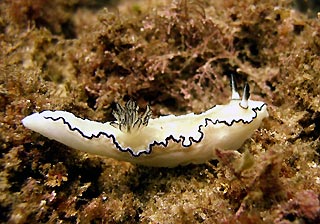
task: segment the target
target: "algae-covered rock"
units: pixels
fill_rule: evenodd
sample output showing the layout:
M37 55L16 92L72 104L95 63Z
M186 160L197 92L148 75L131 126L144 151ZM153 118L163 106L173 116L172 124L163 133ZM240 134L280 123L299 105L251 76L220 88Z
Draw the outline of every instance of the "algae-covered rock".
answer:
M320 81L319 74L320 26L318 18L301 10L291 1L255 1L251 0L239 1L188 0L174 1L112 1L108 2L80 0L76 1L16 0L0 2L0 165L0 223L231 223L319 223L320 168L319 164L320 106ZM103 122L112 119L112 112L116 103L134 99L142 109L148 104L153 108L153 116L203 111L215 105L228 102L230 94L228 81L232 73L242 87L246 81L252 88L251 98L267 102L270 116L239 151L243 155L238 155L221 152L218 159L199 165L191 165L174 168L148 168L79 152L25 129L20 121L29 114L47 109L69 111L80 117Z

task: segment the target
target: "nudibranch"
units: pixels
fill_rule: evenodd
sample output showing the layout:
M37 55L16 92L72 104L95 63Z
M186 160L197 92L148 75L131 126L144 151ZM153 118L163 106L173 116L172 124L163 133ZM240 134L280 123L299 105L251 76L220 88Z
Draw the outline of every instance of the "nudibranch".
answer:
M248 139L259 126L264 118L268 117L267 106L264 102L249 100L250 93L249 84L245 85L242 99L237 91L236 84L233 77L231 77L232 96L230 102L225 105L216 105L206 111L199 114L191 113L179 116L171 115L162 116L152 119L149 105L141 116L138 112L139 108L134 101L128 101L125 106L117 105L117 109L113 113L116 121L101 123L80 118L71 113L64 111L45 111L28 116L22 120L24 126L49 138L55 140L75 149L90 153L146 166L163 167L173 167L190 163L199 164L215 158L216 149L223 150L238 150L247 138Z

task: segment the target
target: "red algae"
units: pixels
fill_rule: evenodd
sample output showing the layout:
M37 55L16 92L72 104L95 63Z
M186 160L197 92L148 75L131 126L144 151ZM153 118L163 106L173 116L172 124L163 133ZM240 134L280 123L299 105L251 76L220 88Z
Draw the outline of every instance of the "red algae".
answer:
M218 1L203 0L157 1L112 1L104 5L96 1L79 0L68 3L59 0L51 1L42 0L32 1L0 1L0 148L1 152L0 189L0 222L6 223L174 223L320 223L320 168L319 164L320 132L319 69L320 24L311 9L307 10L296 1ZM22 118L34 112L45 110L67 110L81 117L101 121L113 119L111 112L116 102L134 99L142 107L150 103L154 116L166 114L181 114L187 112L199 112L218 104L227 102L230 95L228 84L230 74L235 74L238 83L250 82L253 99L265 101L268 105L270 116L259 130L239 149L240 154L219 151L218 159L207 163L174 168L149 168L90 155L76 151L25 129L21 123Z

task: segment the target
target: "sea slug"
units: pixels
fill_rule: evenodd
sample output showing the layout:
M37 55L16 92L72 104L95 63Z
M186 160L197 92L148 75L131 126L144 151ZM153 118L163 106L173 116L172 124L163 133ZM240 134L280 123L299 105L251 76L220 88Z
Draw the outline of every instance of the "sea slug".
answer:
M148 105L142 116L138 114L138 107L134 101L128 101L125 106L117 105L117 109L113 113L116 121L101 123L80 118L66 111L45 111L28 116L22 120L24 126L43 135L76 149L86 152L146 166L163 167L173 167L191 163L198 164L216 158L215 153L216 149L223 150L238 150L247 138L248 139L259 126L264 118L268 117L267 106L264 102L249 100L250 91L248 83L245 85L242 100L236 89L236 85L232 76L231 78L232 95L230 102L225 105L216 105L206 111L199 114L190 113L185 115L177 116L173 115L161 116L157 118L151 118L151 111Z

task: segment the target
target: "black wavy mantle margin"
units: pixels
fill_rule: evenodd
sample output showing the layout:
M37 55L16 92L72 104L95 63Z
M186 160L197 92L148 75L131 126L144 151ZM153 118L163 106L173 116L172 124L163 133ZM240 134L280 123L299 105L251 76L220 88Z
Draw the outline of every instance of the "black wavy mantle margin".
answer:
M262 107L252 108L252 110L255 114L250 121L246 121L242 119L236 120L232 120L230 124L225 121L221 121L217 120L214 122L209 118L205 118L205 125L199 125L198 130L198 131L201 135L201 136L198 141L192 137L189 137L190 143L191 144L184 144L186 137L181 135L180 135L178 140L171 135L167 137L166 137L164 142L160 142L154 141L150 143L147 149L139 150L138 152L134 152L131 148L122 148L120 144L117 141L115 137L111 133L110 135L102 131L100 132L96 135L86 136L79 128L75 127L73 128L69 122L67 121L62 117L52 118L54 117L43 117L46 119L50 119L54 121L62 120L63 124L67 125L69 130L72 131L77 131L82 137L90 140L95 138L99 138L100 136L104 136L112 140L113 143L119 151L124 152L128 152L134 157L138 157L142 155L143 154L147 154L145 155L151 154L153 146L160 146L167 147L171 139L174 142L178 143L182 142L182 146L186 148L191 146L193 142L194 143L199 143L202 141L204 134L201 130L202 127L204 127L208 126L209 121L210 122L214 125L218 123L223 123L228 126L232 126L234 123L238 123L242 122L244 124L248 124L252 122L257 116L257 111L261 111L264 106L266 106L266 104L265 103L260 106ZM85 119L78 117L74 115L74 116L79 119L86 120Z

